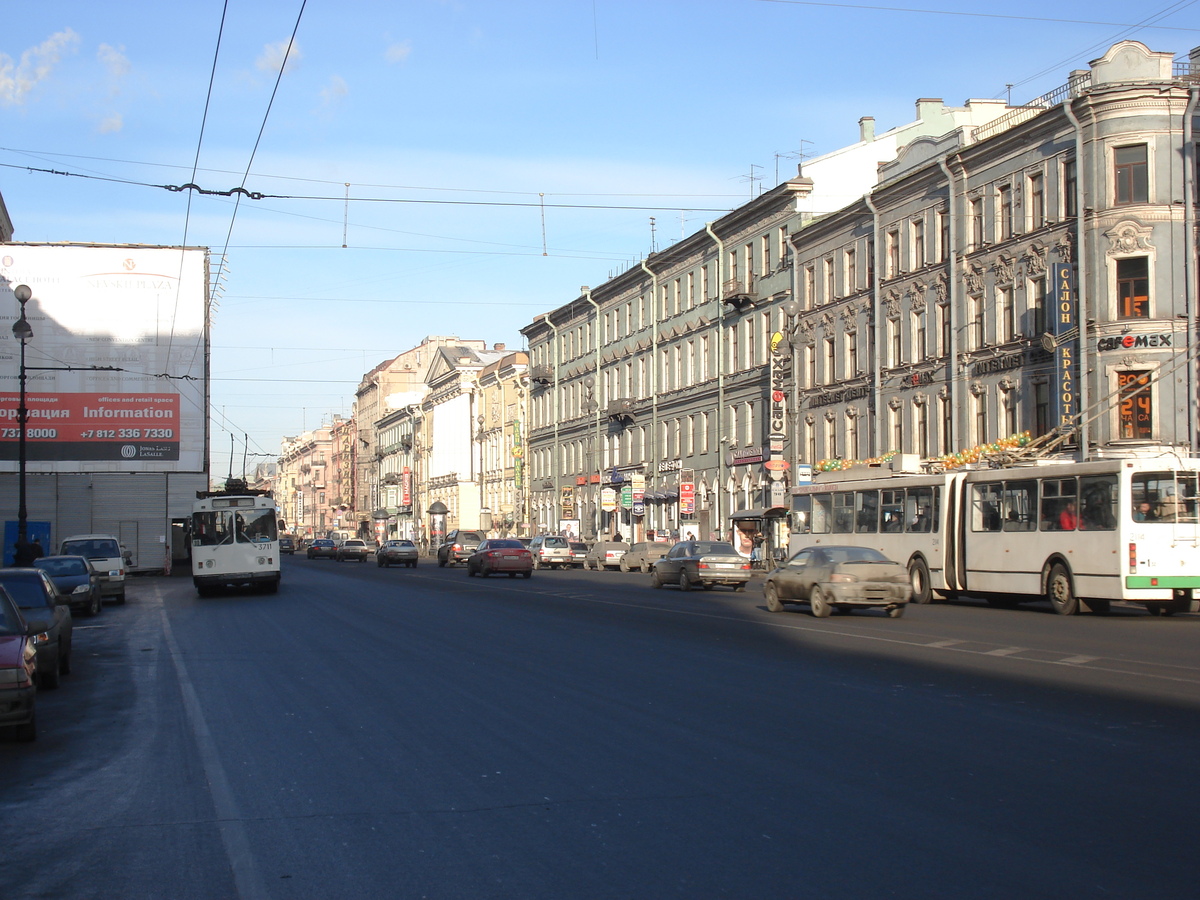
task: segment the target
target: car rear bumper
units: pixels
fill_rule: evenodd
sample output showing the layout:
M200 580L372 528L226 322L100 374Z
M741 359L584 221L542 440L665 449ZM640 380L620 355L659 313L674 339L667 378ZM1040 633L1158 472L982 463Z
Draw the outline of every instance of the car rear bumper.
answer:
M821 585L830 602L837 604L860 606L897 606L909 602L911 595L911 588L907 585L887 585L874 588L864 588L862 584L844 583L825 583Z

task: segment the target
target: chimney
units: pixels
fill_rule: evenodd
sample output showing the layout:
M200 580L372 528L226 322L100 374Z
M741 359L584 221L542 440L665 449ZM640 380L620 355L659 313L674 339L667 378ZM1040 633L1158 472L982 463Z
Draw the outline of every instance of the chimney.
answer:
M860 141L866 143L874 141L875 137L875 117L865 116L860 118L858 123L860 128Z
M919 98L916 102L916 111L918 120L922 120L931 119L942 114L944 107L943 98Z
M494 351L505 351L506 347L505 343L494 343Z

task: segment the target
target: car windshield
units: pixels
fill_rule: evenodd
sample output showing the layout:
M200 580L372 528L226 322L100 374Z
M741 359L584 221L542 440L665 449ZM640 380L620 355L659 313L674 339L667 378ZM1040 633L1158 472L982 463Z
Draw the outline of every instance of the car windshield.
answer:
M13 598L20 609L44 609L52 607L52 598L48 597L40 576L33 573L5 572L0 574L0 582Z
M90 559L107 558L118 558L122 556L120 549L115 541L106 539L85 539L87 540L65 541L62 548L65 554L79 555Z
M34 566L41 569L52 576L88 575L88 565L84 559L76 557L44 557L34 561Z
M845 548L826 548L824 552L831 563L836 564L851 562L885 562L890 560L876 549L847 547Z
M24 630L18 611L9 596L0 589L0 635L9 636L22 634Z
M695 550L697 555L738 555L731 544L724 542L700 541L695 543Z

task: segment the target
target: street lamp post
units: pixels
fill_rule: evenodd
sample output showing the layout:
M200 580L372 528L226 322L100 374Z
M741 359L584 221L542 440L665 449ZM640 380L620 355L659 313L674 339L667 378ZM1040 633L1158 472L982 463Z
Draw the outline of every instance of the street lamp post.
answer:
M16 545L18 557L15 561L17 565L27 565L30 561L27 557L29 550L27 530L26 475L26 441L28 412L26 402L26 385L27 373L25 359L26 342L32 338L33 332L27 320L25 308L32 295L32 290L26 285L20 284L14 287L14 295L20 304L21 311L18 320L12 325L12 333L20 343L19 370L19 400L18 413L19 441L18 448L19 472L18 533Z

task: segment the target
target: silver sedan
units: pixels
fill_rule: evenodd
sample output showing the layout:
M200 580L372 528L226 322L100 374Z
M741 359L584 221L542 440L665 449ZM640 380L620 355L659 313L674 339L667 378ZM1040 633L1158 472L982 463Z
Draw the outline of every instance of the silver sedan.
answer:
M728 542L706 541L683 541L674 545L664 557L654 562L651 582L653 587L660 588L667 584L676 584L683 592L699 586L707 590L716 585L728 586L737 591L743 591L751 576L750 561L743 557Z
M377 550L375 555L378 567L389 567L394 564L400 564L409 567L416 567L418 559L418 549L412 540L397 539L387 541Z

